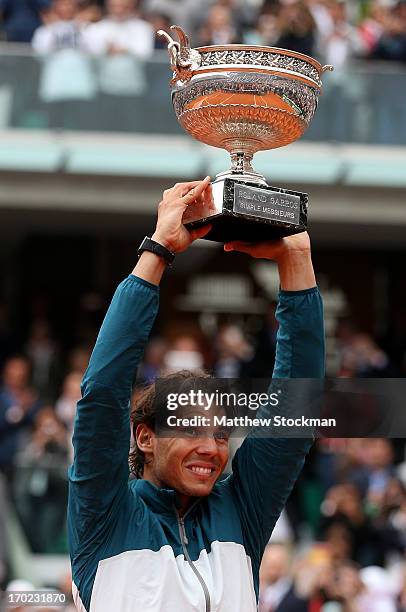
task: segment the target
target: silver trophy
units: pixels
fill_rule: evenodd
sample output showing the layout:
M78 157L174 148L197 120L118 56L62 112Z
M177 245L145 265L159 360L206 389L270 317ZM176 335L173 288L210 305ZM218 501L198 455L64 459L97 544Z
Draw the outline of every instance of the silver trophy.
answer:
M191 48L188 37L179 26L171 26L171 30L176 32L178 40L161 30L157 33L166 38L173 74L170 84L173 104L178 121L188 133L201 142L227 150L231 157L231 167L228 171L220 173L212 184L215 205L203 210L201 204L189 206L183 218L184 225L190 229L210 223L212 228L205 238L217 241L241 240L252 242L279 238L306 230L308 201L307 194L268 185L264 177L255 171L251 164L255 152L284 146L300 138L310 123L315 113L322 84L320 75L327 70L333 70L332 66L324 66L309 56L292 51L264 46L242 45L236 44Z

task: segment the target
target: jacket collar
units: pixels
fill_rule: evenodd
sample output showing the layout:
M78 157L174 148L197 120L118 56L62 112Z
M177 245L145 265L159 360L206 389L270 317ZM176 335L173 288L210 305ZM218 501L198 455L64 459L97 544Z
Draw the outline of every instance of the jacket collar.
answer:
M170 514L171 516L175 516L180 507L180 502L176 491L172 489L159 488L148 480L140 479L135 481L135 489L137 493L150 509L159 514ZM192 502L184 516L188 515L194 512L202 498L193 498Z

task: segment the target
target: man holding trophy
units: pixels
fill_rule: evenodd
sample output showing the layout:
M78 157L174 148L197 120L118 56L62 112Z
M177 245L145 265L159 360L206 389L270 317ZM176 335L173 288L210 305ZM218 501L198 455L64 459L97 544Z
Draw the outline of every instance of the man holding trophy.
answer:
M265 202L265 208L284 211L290 202L299 205L295 223L280 222L276 214L266 213L256 216L238 212L241 190L250 189L251 198L276 197L277 190L257 181L255 173L247 168L243 139L236 138L232 171L211 185L209 176L202 181L181 183L164 192L153 237L146 237L139 248L139 259L132 273L118 286L104 321L82 383L82 398L78 404L73 441L76 455L69 473L70 484L68 526L75 603L78 610L96 612L254 612L258 606L259 570L263 551L303 465L312 440L247 436L232 461L232 474L220 480L229 456L228 439L215 427L166 438L156 434L155 418L159 405L155 384L144 392L131 413L133 440L130 463L134 479L129 481L130 425L130 400L137 369L158 310L159 284L166 267L197 238L207 237L224 242L224 251L242 251L252 256L277 262L281 289L276 316L279 323L274 378L322 378L324 374L324 334L322 305L313 270L309 237L303 226L305 209L302 194L287 197L277 206ZM199 64L195 51L172 41L170 47L174 66L180 59L186 80L192 75L190 59ZM288 119L289 125L299 125L300 116ZM182 378L193 380L194 373L182 372ZM253 119L245 116L246 134ZM233 116L227 126L239 123ZM280 126L273 132L282 134Z

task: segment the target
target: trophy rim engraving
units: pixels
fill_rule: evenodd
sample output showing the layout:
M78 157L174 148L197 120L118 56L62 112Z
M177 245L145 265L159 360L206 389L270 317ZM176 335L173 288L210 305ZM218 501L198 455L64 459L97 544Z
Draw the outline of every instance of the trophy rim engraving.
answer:
M210 45L193 48L200 53L215 51L229 51L227 50L254 51L279 54L304 60L311 64L321 73L329 69L328 65L323 66L319 61L312 57L303 53L283 48L260 45L232 44L226 45Z
M245 73L250 72L258 74L266 74L280 76L286 75L293 79L301 82L320 91L321 91L321 85L315 80L310 77L305 76L300 73L289 70L284 68L270 67L265 66L261 67L255 67L251 64L230 64L226 66L219 65L217 66L204 66L194 70L190 80L197 80L201 75L213 73L215 68L215 73L228 72L243 72ZM175 78L174 85L178 82Z

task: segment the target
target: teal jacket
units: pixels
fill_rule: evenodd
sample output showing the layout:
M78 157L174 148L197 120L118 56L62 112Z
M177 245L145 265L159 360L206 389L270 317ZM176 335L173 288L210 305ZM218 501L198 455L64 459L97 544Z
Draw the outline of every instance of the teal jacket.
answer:
M176 491L158 488L146 480L129 480L130 419L129 404L137 369L158 310L159 288L130 274L117 289L102 326L82 383L82 398L78 404L73 440L75 452L69 476L68 530L75 602L78 610L91 612L252 612L257 609L259 567L264 549L301 469L312 441L307 439L246 438L234 457L232 474L216 484L209 496L196 501L181 519L176 511ZM281 291L276 316L279 322L274 378L320 378L324 376L324 338L322 302L317 288L295 292Z

